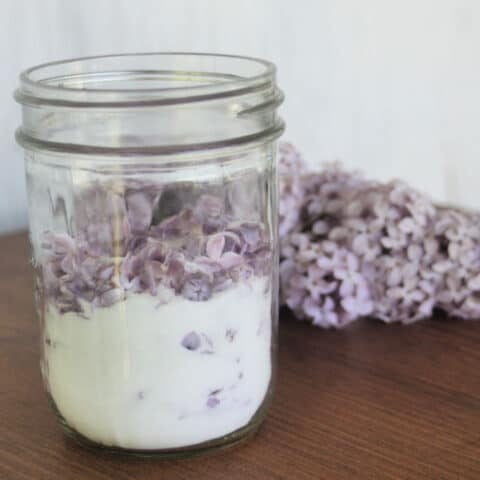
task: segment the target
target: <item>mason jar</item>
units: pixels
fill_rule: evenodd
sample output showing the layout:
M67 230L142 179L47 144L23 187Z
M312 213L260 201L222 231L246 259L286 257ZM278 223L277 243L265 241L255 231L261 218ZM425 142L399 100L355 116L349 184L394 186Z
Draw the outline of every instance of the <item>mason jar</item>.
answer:
M233 445L255 432L265 416L272 394L276 358L278 273L276 141L285 127L276 112L283 97L276 85L274 64L262 60L238 56L174 53L149 53L82 58L40 65L23 72L15 98L22 105L23 122L16 135L25 152L30 229L37 309L41 324L41 367L45 388L54 411L67 434L88 445L131 454L181 456Z

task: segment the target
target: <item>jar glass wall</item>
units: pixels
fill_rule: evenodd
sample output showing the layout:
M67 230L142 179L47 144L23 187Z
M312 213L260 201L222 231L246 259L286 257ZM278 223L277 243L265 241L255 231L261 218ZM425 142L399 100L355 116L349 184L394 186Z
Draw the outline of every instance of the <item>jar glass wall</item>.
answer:
M275 111L282 98L275 84L274 66L266 62L238 57L177 54L150 54L82 59L41 66L24 73L16 97L23 105L23 124L16 136L25 149L31 240L36 277L36 301L41 324L42 370L46 391L66 432L87 443L124 452L170 456L189 454L236 443L260 426L272 394L275 365L278 277L276 171L276 139L284 128Z

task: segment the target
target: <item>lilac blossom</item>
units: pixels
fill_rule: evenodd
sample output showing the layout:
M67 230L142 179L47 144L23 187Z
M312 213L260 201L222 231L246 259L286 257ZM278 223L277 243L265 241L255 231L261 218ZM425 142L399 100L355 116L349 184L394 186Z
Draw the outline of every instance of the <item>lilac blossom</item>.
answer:
M281 219L293 219L281 232L280 292L282 303L292 309L297 317L323 327L341 327L361 317L368 316L391 322L397 321L409 323L431 316L436 307L451 315L464 318L480 318L480 214L452 209L437 207L429 198L400 181L393 181L385 184L366 179L357 172L346 172L337 164L326 165L322 171L305 173L299 155L294 154L290 148L279 161L284 162L288 178L281 180ZM295 181L297 190L282 188L282 184L290 185ZM298 167L292 166L292 158L299 163Z
M45 300L54 304L63 312L73 311L86 313L91 308L108 307L123 300L131 293L148 293L158 299L158 305L162 305L178 294L191 301L207 301L214 295L253 275L269 275L271 267L271 249L270 238L262 224L234 217L220 188L218 195L201 192L195 196L193 187L183 184L171 208L160 203L173 199L172 192L159 185L134 181L120 185L113 183L94 183L80 192L76 199L79 217L75 222L76 234L45 232L42 246L42 267ZM180 199L186 202L179 210Z

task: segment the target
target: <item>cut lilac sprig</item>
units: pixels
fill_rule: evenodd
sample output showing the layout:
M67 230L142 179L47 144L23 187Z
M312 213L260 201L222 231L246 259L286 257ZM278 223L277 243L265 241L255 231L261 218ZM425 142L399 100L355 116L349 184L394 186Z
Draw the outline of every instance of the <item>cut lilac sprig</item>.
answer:
M399 180L384 184L366 179L357 172L346 172L337 164L328 165L320 172L312 172L302 175L305 170L301 157L289 146L279 158L286 176L280 178L280 209L281 261L280 266L281 302L291 308L297 317L323 327L341 327L364 316L374 317L384 321L409 323L431 316L435 308L440 308L450 315L463 318L480 318L480 214L456 209L439 208L427 197Z

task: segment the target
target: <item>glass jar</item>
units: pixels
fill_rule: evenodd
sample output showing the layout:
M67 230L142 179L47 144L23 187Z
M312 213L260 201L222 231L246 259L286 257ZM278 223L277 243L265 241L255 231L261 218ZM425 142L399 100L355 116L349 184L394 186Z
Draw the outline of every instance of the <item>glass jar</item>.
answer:
M277 332L277 290L278 286L276 140L285 128L276 111L283 98L275 82L275 67L266 61L236 56L158 53L84 58L42 65L23 72L16 98L23 108L23 123L16 136L25 151L31 241L36 278L36 302L41 325L42 374L49 399L66 433L85 443L119 452L181 456L235 444L255 431L263 419L272 395Z

